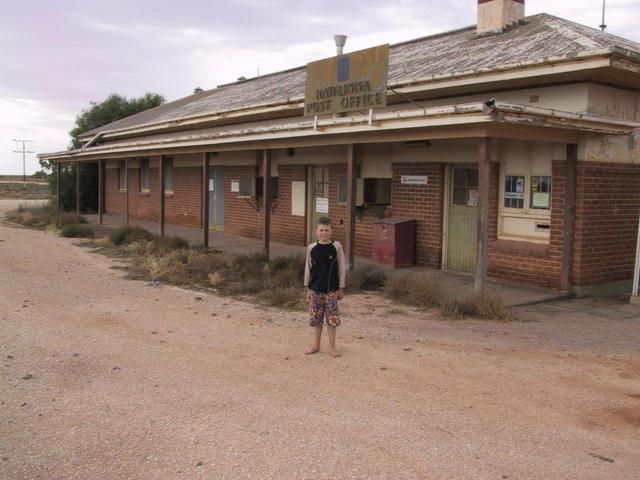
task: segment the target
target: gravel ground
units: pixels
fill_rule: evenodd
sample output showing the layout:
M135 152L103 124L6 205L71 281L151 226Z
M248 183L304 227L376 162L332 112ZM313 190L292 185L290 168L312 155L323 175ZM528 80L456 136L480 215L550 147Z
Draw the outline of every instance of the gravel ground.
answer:
M551 304L520 311L524 322L443 321L435 315L397 306L376 295L348 296L337 342L344 355L336 360L323 353L311 357L301 354L312 338L303 313L269 309L237 300L165 286L156 288L123 278L116 262L47 233L0 225L0 478L5 479L398 479L640 479L640 323L634 312L619 305Z

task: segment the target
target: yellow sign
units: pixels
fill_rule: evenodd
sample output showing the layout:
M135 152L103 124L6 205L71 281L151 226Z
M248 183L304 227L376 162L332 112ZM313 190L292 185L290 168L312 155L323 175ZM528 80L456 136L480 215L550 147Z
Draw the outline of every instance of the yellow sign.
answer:
M305 115L310 116L341 113L351 111L362 111L386 106L386 100L389 48L388 44L308 63L306 70Z

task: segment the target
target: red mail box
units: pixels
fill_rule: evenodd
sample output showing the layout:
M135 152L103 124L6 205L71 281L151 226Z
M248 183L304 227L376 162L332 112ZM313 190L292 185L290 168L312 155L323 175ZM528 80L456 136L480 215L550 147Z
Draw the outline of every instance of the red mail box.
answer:
M415 219L401 218L385 218L374 222L375 230L372 251L372 255L375 262L397 268L414 266L414 261L415 229L416 223Z

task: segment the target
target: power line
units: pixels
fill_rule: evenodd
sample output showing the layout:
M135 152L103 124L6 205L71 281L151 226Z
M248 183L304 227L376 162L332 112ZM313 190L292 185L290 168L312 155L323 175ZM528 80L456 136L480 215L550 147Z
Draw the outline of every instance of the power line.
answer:
M26 145L28 143L33 143L33 140L23 139L13 139L14 142L16 142L16 150L14 150L14 153L22 153L23 171L23 183L26 183L26 153L36 153L33 151L27 150ZM22 145L22 150L18 150L20 142Z

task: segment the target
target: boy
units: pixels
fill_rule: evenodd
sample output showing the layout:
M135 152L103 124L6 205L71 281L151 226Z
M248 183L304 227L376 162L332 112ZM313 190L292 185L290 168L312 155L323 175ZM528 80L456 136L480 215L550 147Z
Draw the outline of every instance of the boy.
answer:
M340 325L338 302L344 298L345 277L346 269L343 250L340 243L331 239L332 229L331 220L327 217L320 217L316 224L316 233L318 241L309 245L307 249L305 268L304 286L308 288L307 294L310 310L310 320L309 324L315 328L314 345L304 353L313 354L320 351L323 321L326 321L329 340L329 354L334 357L341 356L335 347L336 327Z

